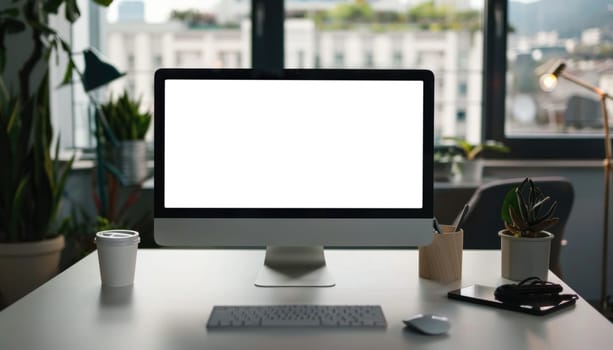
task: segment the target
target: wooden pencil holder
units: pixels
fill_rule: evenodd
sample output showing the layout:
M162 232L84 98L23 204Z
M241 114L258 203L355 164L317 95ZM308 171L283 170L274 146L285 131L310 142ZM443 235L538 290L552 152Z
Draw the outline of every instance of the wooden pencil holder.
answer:
M462 267L463 239L463 230L455 231L453 226L449 225L440 225L443 233L434 235L433 241L430 245L419 247L419 273L420 277L441 282L449 282L461 279Z

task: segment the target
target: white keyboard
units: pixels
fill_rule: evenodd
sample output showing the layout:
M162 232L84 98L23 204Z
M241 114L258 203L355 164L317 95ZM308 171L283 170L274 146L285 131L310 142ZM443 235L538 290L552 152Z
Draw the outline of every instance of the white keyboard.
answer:
M379 327L386 327L387 325L382 309L379 305L262 305L260 306L214 306L207 323L207 328L232 328L255 327Z

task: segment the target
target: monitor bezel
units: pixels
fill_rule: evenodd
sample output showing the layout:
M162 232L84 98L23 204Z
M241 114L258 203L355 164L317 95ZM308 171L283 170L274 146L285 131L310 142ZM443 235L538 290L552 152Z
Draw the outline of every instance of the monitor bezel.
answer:
M266 72L250 69L206 69L184 68L165 68L156 70L154 81L154 159L155 163L154 174L154 218L365 218L433 218L433 162L434 74L428 70L375 70L341 69L287 69L280 72ZM204 79L242 80L249 79L276 80L382 80L419 81L423 82L423 160L421 166L423 170L422 187L422 208L168 208L164 206L164 141L165 129L164 125L165 111L164 97L166 80L184 80Z

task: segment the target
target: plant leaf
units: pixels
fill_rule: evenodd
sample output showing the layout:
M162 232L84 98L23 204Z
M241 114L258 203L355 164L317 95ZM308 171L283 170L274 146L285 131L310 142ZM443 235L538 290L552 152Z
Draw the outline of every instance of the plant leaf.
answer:
M557 218L551 218L544 220L538 224L531 227L530 231L534 234L535 234L542 231L547 229L553 226L559 222L559 218L555 217Z
M60 172L59 177L54 187L56 190L54 194L54 199L55 207L53 211L54 217L57 213L64 188L73 163L75 158L74 154L69 161L65 164L64 168ZM58 144L59 146L59 139Z
M522 224L528 222L527 218L528 218L527 214L528 210L528 208L526 207L524 199L521 192L520 188L517 188L515 192L516 192L517 202L517 207Z
M489 150L504 153L506 153L510 152L510 148L503 144L503 143L493 140L488 140L483 144L482 145L484 150Z
M515 194L515 188L513 188L507 192L504 198L501 213L502 222L511 224L512 223L512 219L509 213L509 209L512 208L517 208L517 198Z
M14 8L9 8L2 10L0 10L0 15L4 15L12 17L17 17L19 14L19 10L20 9L12 7Z
M59 38L61 46L66 53L67 55L71 56L72 54L72 50L70 44L69 44L64 40L60 38Z
M107 7L114 1L112 0L92 0L97 4L106 7Z
M25 194L24 193L26 188L27 187L31 177L27 176L21 179L17 187L14 195L12 199L11 208L11 212L8 223L9 225L7 229L9 235L13 240L17 240L19 235L18 228L18 224L23 220L28 220L28 218L24 218L22 208L24 201Z
M80 16L80 11L77 4L77 0L65 0L65 17L70 23L74 23Z
M63 2L65 0L47 0L45 4L44 9L48 12L55 14L57 14L60 6Z
M0 106L4 105L4 103L7 103L10 98L10 96L7 88L5 82L4 84L4 80L0 77L0 97L2 98Z
M552 204L552 205L548 210L548 211L542 216L546 218L554 216L553 215L553 214L557 208L558 204L558 202L557 201Z
M60 85L60 86L64 86L72 83L73 71L74 67L75 67L73 62L74 61L70 60L69 61L66 68L63 79Z
M20 110L20 106L19 101L16 101L16 102L11 113L9 118L8 121L6 129L7 134L11 133L14 127L18 117Z
M536 209L540 207L550 199L550 197L548 196L546 196L535 204L533 206L534 209Z

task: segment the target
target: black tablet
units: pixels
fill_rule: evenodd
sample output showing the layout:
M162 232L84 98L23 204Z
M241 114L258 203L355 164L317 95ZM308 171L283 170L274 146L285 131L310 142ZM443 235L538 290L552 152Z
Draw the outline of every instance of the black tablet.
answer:
M453 299L460 300L478 304L491 306L508 310L526 313L534 315L546 315L551 313L571 306L575 304L576 300L577 299L563 300L556 304L540 305L528 305L520 304L504 303L496 299L494 295L496 288L482 285L473 285L462 288L448 292L448 298Z

